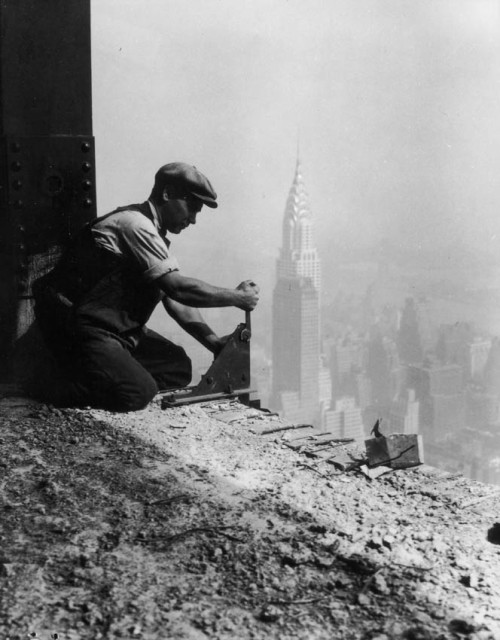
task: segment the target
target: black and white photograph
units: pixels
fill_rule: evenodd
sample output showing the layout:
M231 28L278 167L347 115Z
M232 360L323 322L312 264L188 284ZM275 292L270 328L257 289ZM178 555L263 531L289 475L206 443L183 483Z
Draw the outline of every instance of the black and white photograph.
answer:
M500 0L0 0L0 640L500 640Z

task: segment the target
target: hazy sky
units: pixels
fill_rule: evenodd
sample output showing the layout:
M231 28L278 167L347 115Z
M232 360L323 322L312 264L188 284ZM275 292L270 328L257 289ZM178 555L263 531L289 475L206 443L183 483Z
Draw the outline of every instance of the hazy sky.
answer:
M304 177L315 219L318 248L323 255L337 243L349 246L389 237L407 245L439 246L451 242L500 251L500 20L498 0L92 0L94 134L97 147L98 211L147 198L156 168L176 159L196 164L210 178L219 195L220 208L201 212L198 225L175 240L175 250L187 274L210 278L228 287L250 276L269 287L274 282L274 263L281 241L281 220L295 168L298 139Z

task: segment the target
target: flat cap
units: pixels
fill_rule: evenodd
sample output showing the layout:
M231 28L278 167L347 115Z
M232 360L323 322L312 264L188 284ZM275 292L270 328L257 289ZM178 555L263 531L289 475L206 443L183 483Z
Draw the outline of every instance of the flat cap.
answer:
M175 190L183 194L190 194L197 198L210 208L216 208L218 205L216 201L217 195L208 179L194 166L180 162L175 162L164 165L160 168L155 175L155 186L162 188L168 185L172 186Z

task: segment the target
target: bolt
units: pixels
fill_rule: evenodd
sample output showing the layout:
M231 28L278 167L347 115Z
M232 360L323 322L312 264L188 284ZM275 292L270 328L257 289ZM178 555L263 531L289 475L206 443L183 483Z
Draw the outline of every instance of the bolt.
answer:
M92 186L92 181L91 181L87 179L82 181L82 188L86 191L90 190Z
M15 161L11 163L11 170L15 172L17 172L21 170L22 166L20 162L19 161Z
M81 150L84 152L89 152L91 148L91 147L90 143L86 142L83 142L81 146Z
M16 153L20 151L21 149L21 145L17 142L13 142L11 145L11 150Z
M83 162L85 163L82 163L82 170L86 173L91 172L89 171L93 168L92 167L91 163L87 162Z
M83 201L83 205L85 208L89 208L92 207L93 202L92 199L88 198L85 198Z
M21 189L23 185L22 181L18 179L18 180L13 181L12 186L15 190L19 190Z

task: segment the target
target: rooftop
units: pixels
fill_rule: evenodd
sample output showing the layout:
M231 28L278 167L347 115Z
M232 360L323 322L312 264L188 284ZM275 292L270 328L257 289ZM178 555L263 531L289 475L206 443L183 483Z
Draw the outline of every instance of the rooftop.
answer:
M3 525L1 556L3 612L0 619L0 637L25 638L29 632L44 640L57 633L60 640L139 638L147 640L218 638L222 639L433 639L467 638L481 640L500 638L500 525L495 527L500 505L499 489L425 466L389 472L372 480L355 467L350 471L290 449L290 441L299 435L295 430L275 431L286 425L279 418L233 402L225 402L162 410L157 402L137 413L117 414L94 410L61 410L6 393L0 403L1 418ZM337 447L348 459L363 456L363 446L348 444Z

